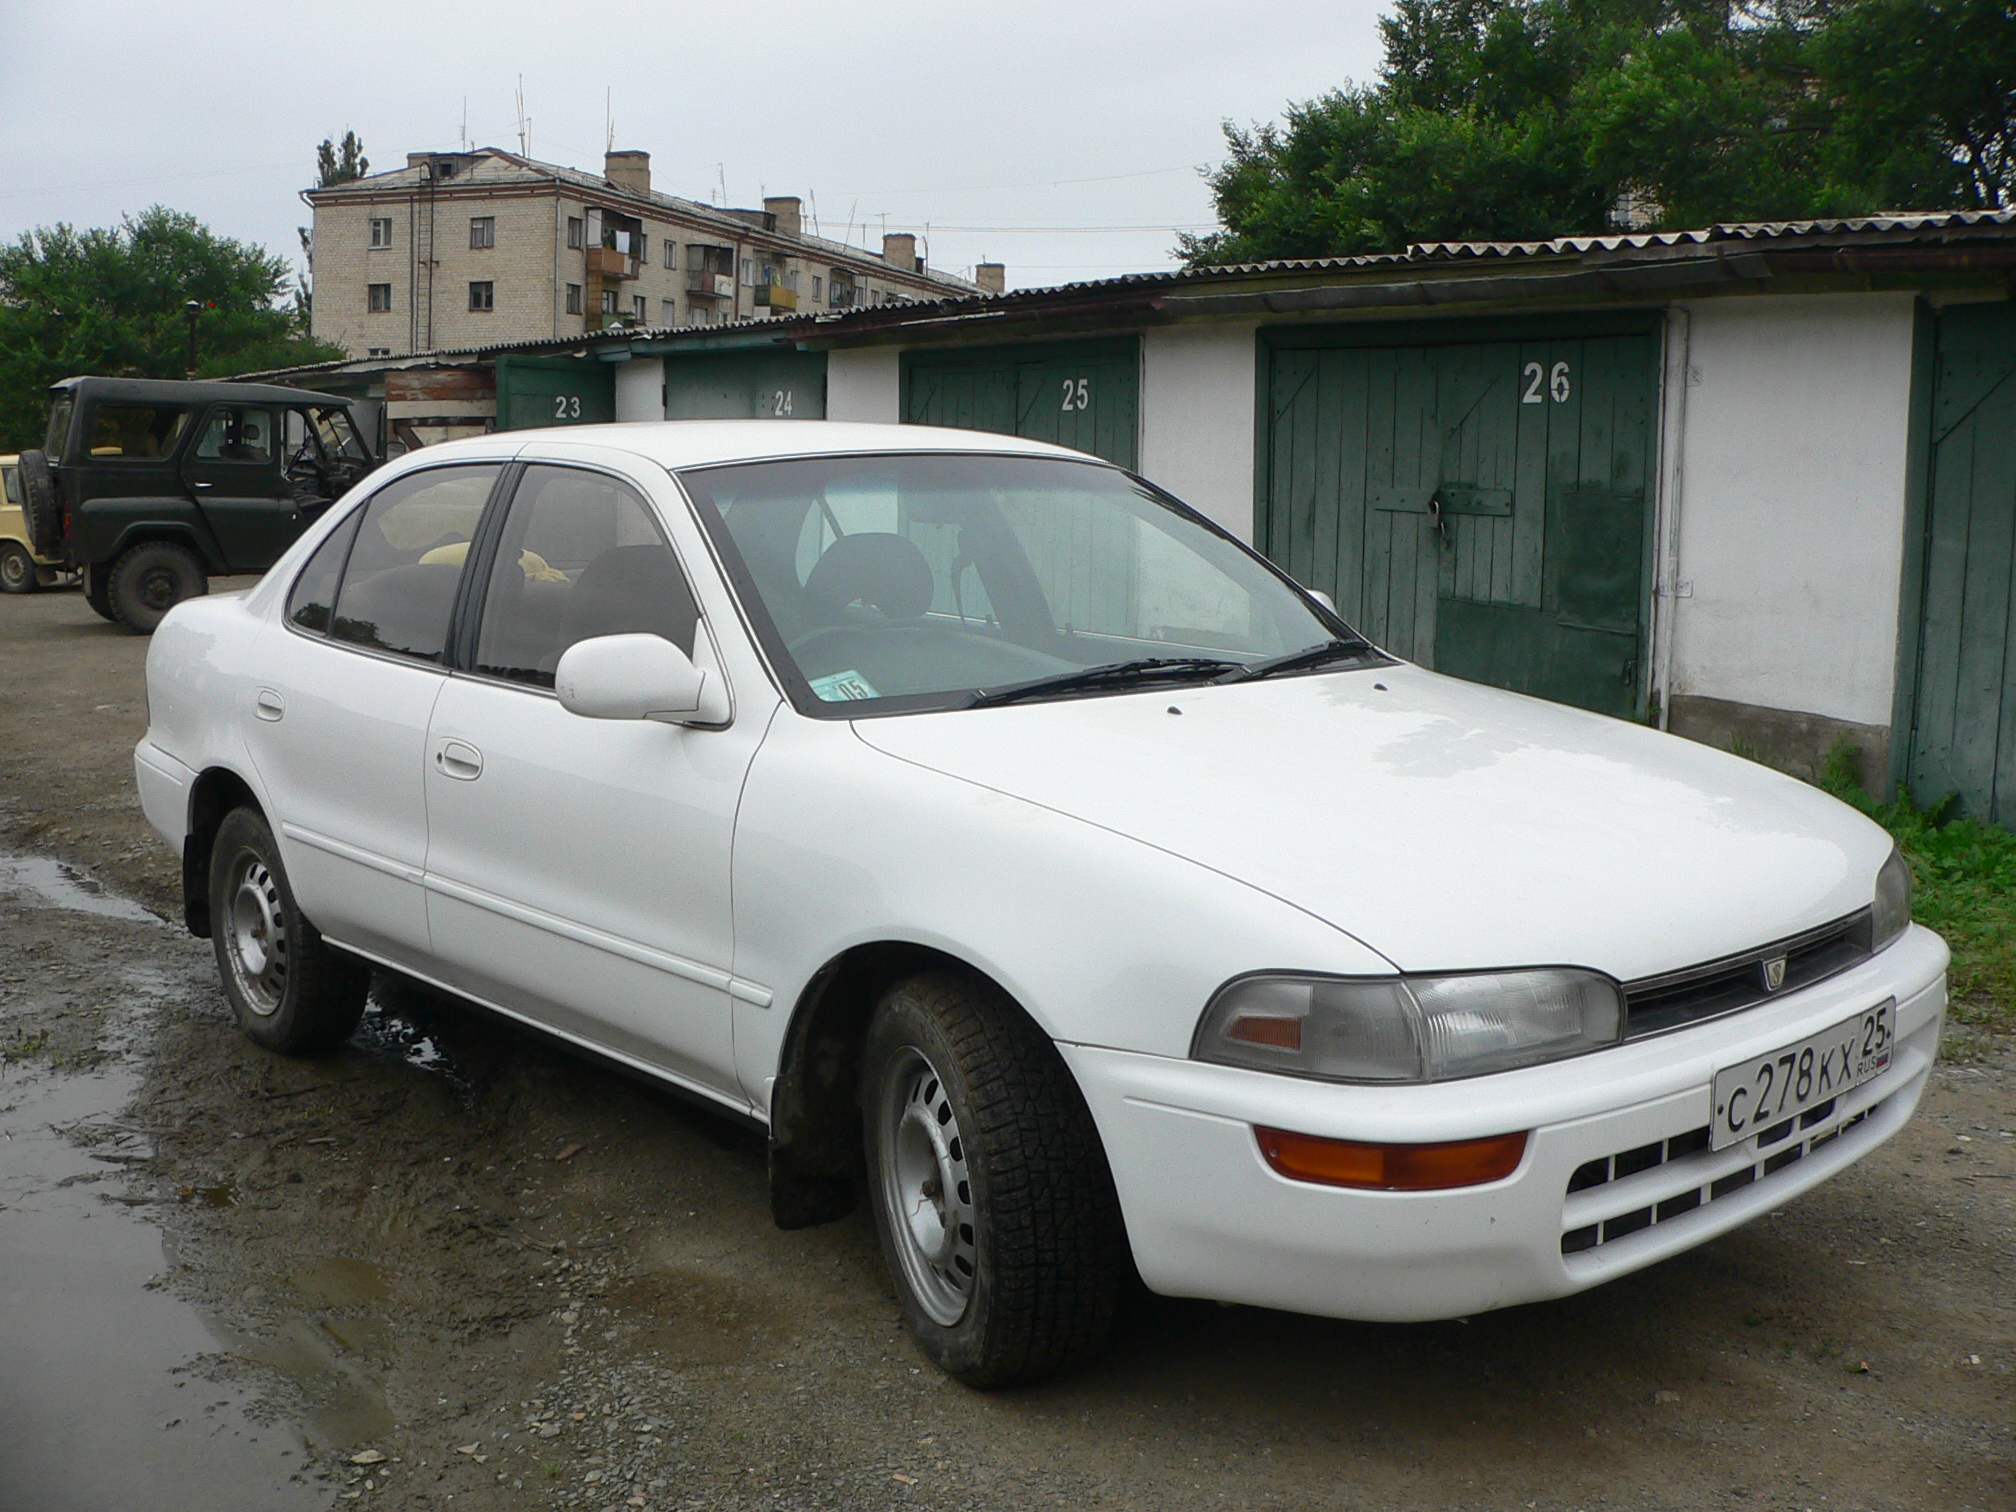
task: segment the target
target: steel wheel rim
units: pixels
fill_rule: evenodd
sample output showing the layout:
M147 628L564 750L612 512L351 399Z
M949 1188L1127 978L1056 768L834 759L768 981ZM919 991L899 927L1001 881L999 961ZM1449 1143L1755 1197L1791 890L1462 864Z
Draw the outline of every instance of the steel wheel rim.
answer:
M275 877L262 858L248 851L235 858L226 892L228 915L225 925L225 945L233 976L246 1005L259 1017L269 1017L278 1011L286 989L290 950L284 911Z
M168 567L159 567L144 573L136 587L136 596L146 609L164 613L179 601L180 585L176 573Z
M32 576L32 569L26 557L18 551L8 551L0 555L0 581L11 587L24 586Z
M921 1051L906 1046L884 1076L879 1116L878 1165L891 1243L912 1295L934 1323L949 1328L963 1317L971 1301L977 1260L973 1203L964 1140L942 1078Z

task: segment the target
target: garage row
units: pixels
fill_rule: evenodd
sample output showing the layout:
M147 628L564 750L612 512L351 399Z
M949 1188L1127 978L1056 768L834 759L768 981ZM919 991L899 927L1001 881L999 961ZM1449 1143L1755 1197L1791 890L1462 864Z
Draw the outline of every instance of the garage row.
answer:
M1388 650L1441 671L1669 729L1812 774L1843 736L1860 749L1865 779L2009 823L2016 813L2016 407L2016 214L2006 212L1412 249L1405 255L1169 274L709 332L613 332L566 349L447 354L275 376L370 385L408 445L480 429L664 418L841 419L963 426L1060 443L1139 471L1259 549Z

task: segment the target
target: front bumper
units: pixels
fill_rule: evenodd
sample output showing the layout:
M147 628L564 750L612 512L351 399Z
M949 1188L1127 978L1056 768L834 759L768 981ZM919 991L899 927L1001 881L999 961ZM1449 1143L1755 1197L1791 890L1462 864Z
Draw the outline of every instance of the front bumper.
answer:
M1364 1320L1422 1322L1575 1293L1687 1249L1782 1204L1869 1152L1911 1117L1930 1073L1944 1016L1947 949L1937 935L1918 926L1855 970L1739 1014L1563 1062L1459 1082L1403 1087L1344 1086L1080 1045L1060 1044L1102 1133L1140 1274L1155 1291ZM1762 1149L1755 1138L1713 1153L1690 1137L1709 1124L1714 1072L1814 1034L1889 996L1898 1002L1892 1067ZM1385 1192L1324 1187L1278 1176L1259 1155L1255 1124L1326 1137L1389 1143L1435 1142L1532 1130L1520 1168L1497 1183L1439 1192ZM1611 1178L1569 1193L1576 1172L1628 1152L1633 1159L1602 1167Z

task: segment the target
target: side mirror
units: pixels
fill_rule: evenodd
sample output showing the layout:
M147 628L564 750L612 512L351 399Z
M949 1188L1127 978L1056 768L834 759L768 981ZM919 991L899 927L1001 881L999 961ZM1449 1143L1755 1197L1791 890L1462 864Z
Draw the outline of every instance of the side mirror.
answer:
M653 634L633 633L595 637L577 642L561 655L555 674L557 695L564 709L582 717L616 720L650 719L672 724L723 725L729 718L728 698L719 671L700 669L689 656L670 641Z
M1338 611L1334 598L1326 592L1311 588L1304 588L1305 593L1312 599L1333 615Z

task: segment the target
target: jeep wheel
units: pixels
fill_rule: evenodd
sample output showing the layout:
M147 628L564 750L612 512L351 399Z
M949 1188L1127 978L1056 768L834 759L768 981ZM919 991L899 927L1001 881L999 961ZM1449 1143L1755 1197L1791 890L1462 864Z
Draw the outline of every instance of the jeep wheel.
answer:
M33 593L40 586L34 565L27 551L15 541L0 542L0 592L11 594Z
M62 529L61 504L54 477L45 452L38 448L20 452L17 465L23 495L22 504L29 542L35 553L45 558L61 555Z
M208 593L207 573L203 563L190 549L168 542L149 542L131 548L112 566L107 597L115 619L134 633L151 634L169 610L183 600Z
M104 564L91 564L82 569L81 578L84 595L88 605L102 618L117 623L109 598L110 565Z
M226 816L213 840L209 884L211 935L222 982L242 1030L260 1046L285 1054L306 1054L331 1049L348 1039L362 1017L370 974L364 962L329 948L295 903L270 826L256 809L242 806Z
M864 1052L861 1085L869 1190L880 1240L907 1324L924 1350L943 1370L973 1387L990 1388L1030 1382L1071 1367L1099 1349L1112 1325L1129 1264L1124 1224L1099 1137L1081 1093L1048 1037L990 983L947 973L931 973L895 985L875 1011Z

